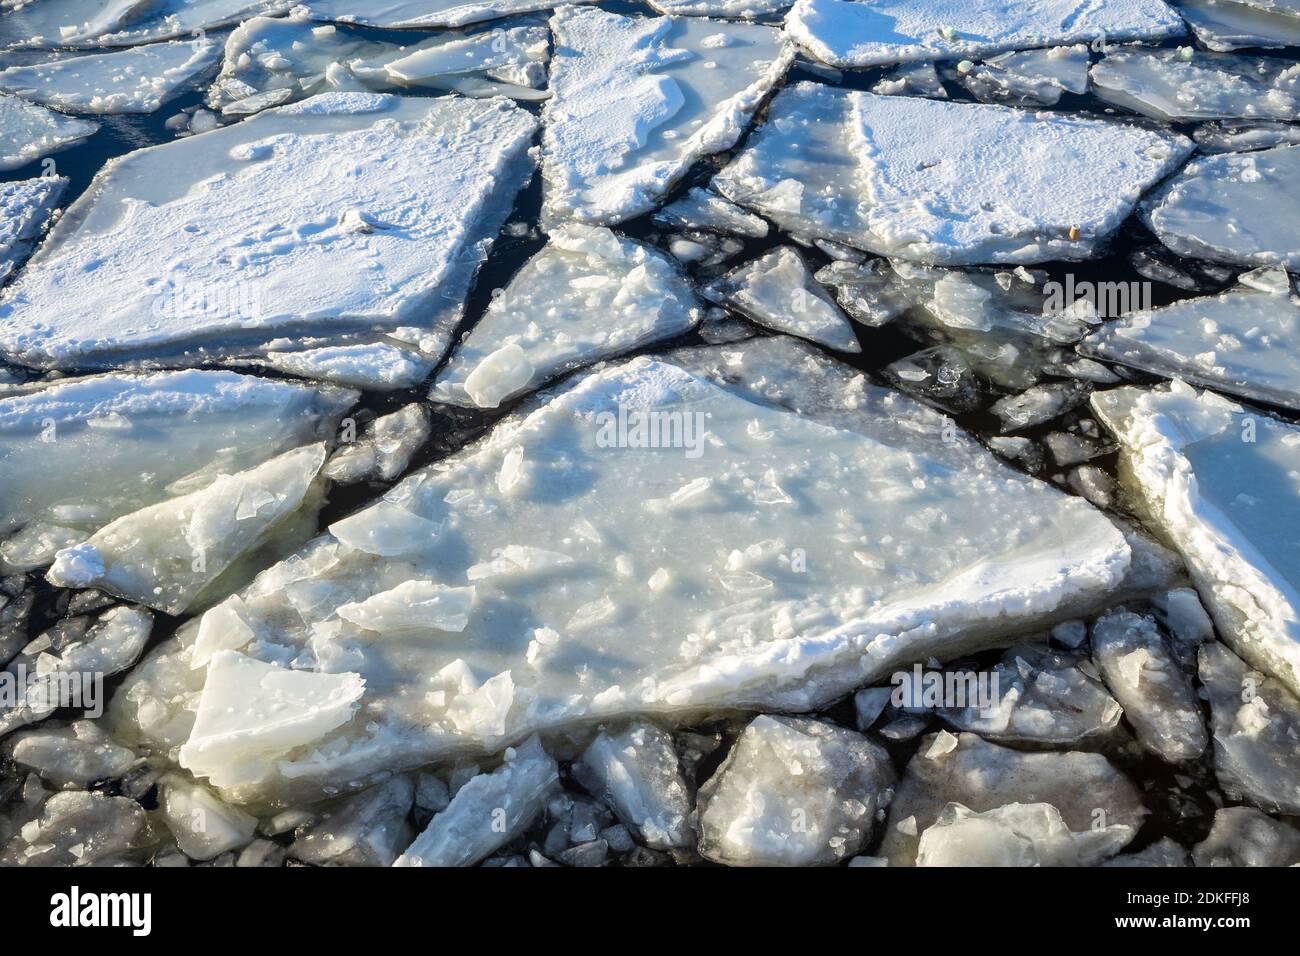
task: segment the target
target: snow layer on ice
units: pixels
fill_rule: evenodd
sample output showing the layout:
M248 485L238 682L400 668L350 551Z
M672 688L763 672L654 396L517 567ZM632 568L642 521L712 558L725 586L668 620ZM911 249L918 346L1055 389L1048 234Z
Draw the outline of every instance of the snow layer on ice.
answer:
M699 350L674 361L703 365L702 379L669 362L641 358L585 375L495 429L483 441L410 476L377 503L342 520L293 558L264 572L240 594L253 638L246 651L259 659L293 661L307 673L354 671L366 679L365 718L249 785L240 795L315 789L469 748L492 751L537 730L634 714L665 713L717 706L811 710L908 661L980 647L1047 615L1091 605L1122 580L1131 556L1122 535L1092 507L1008 468L938 415L784 339ZM337 616L338 609L415 579L476 590L465 630L431 638L365 631ZM141 669L122 706L124 737L168 748L184 741L185 693L168 689L173 680L191 688L190 628Z
M556 7L557 0L306 0L304 5L315 19L396 29L420 29L438 27L453 27ZM575 3L593 2L591 0L568 0Z
M1300 45L1300 7L1292 0L1282 0L1276 3L1269 0L1180 0L1178 5L1180 13L1190 26L1199 40L1212 50L1225 51L1241 48L1276 48Z
M430 393L434 400L472 407L494 408L518 394L539 388L558 373L684 333L698 322L702 309L685 277L670 259L647 245L618 236L604 227L571 224L553 228L548 245L531 258L492 301L485 313L457 348Z
M98 131L98 124L86 120L65 116L11 95L0 93L0 172L21 167L38 158L81 142Z
M1175 377L1250 400L1267 402L1300 411L1300 299L1291 293L1284 273L1280 273L1285 291L1272 292L1243 285L1217 296L1186 299L1156 309L1135 311L1101 328L1080 345L1084 352L1168 377Z
M15 182L0 182L0 286L23 263L36 240L40 238L52 216L53 211L69 182L66 178L50 176Z
M1135 830L1130 826L1121 824L1072 830L1066 825L1059 810L1049 803L1010 803L989 811L976 812L958 803L950 803L943 810L936 821L920 835L917 857L917 866L1091 866L1114 854L1132 839Z
M1143 217L1162 243L1181 256L1255 266L1281 266L1300 271L1300 220L1290 212L1300 181L1300 146L1284 146L1249 153L1213 155L1193 160L1143 203Z
M857 853L870 838L879 809L889 800L886 792L896 779L887 751L859 733L816 720L759 715L745 728L724 763L699 790L700 851L707 859L734 866L800 866L833 864Z
M754 321L776 331L798 336L839 351L860 353L861 349L849 319L814 279L801 254L791 246L781 246L752 261L743 264L709 285L702 292L711 300L724 304Z
M756 109L793 62L794 51L780 30L764 26L689 18L627 17L588 7L563 7L550 19L557 50L551 62L549 85L552 95L544 110L543 172L546 216L612 224L650 210L698 158L730 148L742 135Z
M1180 122L1201 120L1258 118L1295 121L1300 118L1300 65L1288 60L1197 52L1188 60L1180 50L1157 50L1121 49L1109 53L1090 69L1093 88L1099 99L1163 121Z
M1104 3L1081 3L1077 0L1042 0L1029 6L1010 0L798 0L787 16L786 29L807 50L822 61L841 68L857 68L917 61L983 57L1003 51L1105 40L1156 39L1186 33L1186 27L1176 12L1160 0L1108 0Z
M1176 167L1194 146L1184 137L1080 117L911 97L883 96L802 82L782 91L773 101L766 122L712 182L724 196L761 213L795 234L829 239L880 254L934 263L1033 262L1059 258L1084 259L1127 217L1144 190Z
M219 476L253 467L290 448L332 436L341 416L356 401L357 393L337 388L292 384L221 371L193 370L142 375L114 374L56 382L34 392L0 400L0 483L6 490L0 501L0 535L30 524L44 523L83 530L77 541L116 518L172 496L203 488Z
M13 66L0 72L0 90L20 95L31 101L66 111L97 114L132 113L150 113L215 64L220 57L221 45L216 40L203 39L147 45L117 52L66 58L47 63Z
M1130 387L1094 394L1091 405L1100 419L1120 440L1123 478L1142 509L1144 519L1180 551L1221 635L1248 661L1272 675L1296 693L1300 689L1300 561L1294 546L1294 529L1300 526L1300 497L1291 474L1300 469L1300 428L1176 380L1168 387L1145 391Z
M25 364L84 366L202 347L207 355L256 346L293 330L335 334L419 324L432 336L448 336L459 316L466 288L532 163L527 152L537 122L504 100L399 98L382 94L328 93L206 134L128 154L108 164L85 195L68 210L0 307L0 349Z

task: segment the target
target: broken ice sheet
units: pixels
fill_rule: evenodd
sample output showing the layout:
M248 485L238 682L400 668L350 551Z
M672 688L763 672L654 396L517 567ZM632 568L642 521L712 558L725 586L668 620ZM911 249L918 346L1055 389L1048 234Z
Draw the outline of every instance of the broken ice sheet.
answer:
M735 158L713 180L713 187L730 199L760 213L794 234L829 239L879 254L938 264L1021 262L1085 258L1127 218L1143 191L1176 167L1194 146L1184 137L1073 115L1028 112L1007 107L875 94L801 82L786 88L773 99L766 120Z
M1187 29L1176 12L1160 0L1110 0L1103 4L1081 4L1076 0L1044 0L1029 6L1007 0L798 0L786 17L786 29L807 50L822 61L841 68L858 68L918 61L984 57L1004 51L1106 40L1156 39L1184 34Z
M734 866L801 866L833 864L855 854L870 840L878 811L888 800L886 793L897 777L887 753L881 746L853 731L817 720L759 715L745 728L724 762L700 789L699 804L700 851L709 860Z
M1200 393L1177 379L1168 386L1149 390L1123 388L1095 394L1091 401L1098 418L1119 439L1123 480L1146 521L1181 553L1220 633L1244 658L1300 692L1300 568L1294 546L1294 529L1300 525L1300 497L1291 474L1300 468L1300 428L1206 391Z
M224 473L249 469L284 451L332 436L344 412L356 401L357 393L333 387L301 385L221 371L198 370L141 374L120 373L57 381L28 394L0 399L0 506L0 536L26 527L64 528L79 541L114 519L170 497L203 488Z
M1284 146L1240 154L1229 153L1196 158L1142 203L1141 214L1160 241L1179 255L1250 266L1281 266L1300 271L1300 220L1289 212L1300 185L1300 146Z
M1133 312L1098 330L1080 345L1083 352L1167 377L1175 377L1250 400L1261 401L1300 411L1300 299L1291 293L1289 281L1282 270L1275 270L1281 287L1272 292L1244 285L1214 297L1184 299L1163 307Z
M684 196L660 209L654 216L655 220L674 227L756 238L765 238L770 228L765 221L713 192L694 186Z
M53 212L69 182L65 177L49 176L22 181L0 183L0 286L23 263L36 240L40 238L53 216Z
M556 6L556 0L307 0L302 4L316 20L394 29L426 29L438 27L455 27L525 13L549 9ZM592 2L592 0L570 0L576 3Z
M25 99L69 112L98 114L151 113L214 65L220 57L221 44L215 40L203 39L191 41L178 41L135 47L124 51L65 58L51 62L16 66L0 71L0 90L20 95Z
M1278 146L1300 144L1300 126L1289 123L1273 121L1257 121L1236 123L1207 123L1197 127L1191 134L1203 153L1244 152Z
M603 227L572 224L552 228L549 243L519 270L460 344L433 385L433 400L471 407L494 408L524 391L537 389L563 371L682 334L698 323L702 310L683 272L660 252L634 240L623 238Z
M801 254L791 246L779 246L757 259L745 263L705 287L703 294L713 301L724 304L754 321L775 331L789 333L839 351L860 352L861 348L849 319L815 280Z
M0 93L0 172L19 168L41 157L84 141L99 130L98 123L62 115L12 95Z
M365 716L243 784L236 799L269 792L308 792L470 748L492 751L537 730L640 713L686 711L712 706L811 710L914 658L959 654L1064 608L1089 607L1121 580L1131 555L1120 533L1092 507L1008 468L938 415L823 358L791 341L770 339L695 351L679 360L717 370L718 385L665 361L640 358L580 377L494 429L483 441L407 478L376 504L342 520L294 558L262 573L241 595L259 660L296 660L303 673L356 672L367 681ZM370 634L337 617L337 610L416 578L476 591L466 628L436 639ZM167 690L194 637L187 628L146 663L121 706L126 739L146 737L165 749L184 742L185 695ZM646 423L669 422L668 440L645 440ZM229 781L222 760L189 769Z
M0 305L0 350L24 364L92 366L164 356L176 362L188 350L203 349L204 359L252 352L288 332L336 336L417 325L443 343L458 321L467 287L533 164L528 152L537 121L502 99L406 98L367 93L331 93L268 112L209 133L137 151L108 163L82 198L72 205Z
M1300 118L1300 66L1289 60L1197 52L1187 57L1190 47L1173 50L1118 49L1108 53L1090 70L1094 93L1102 100L1160 120L1176 122L1217 119L1270 119L1295 121Z
M243 115L329 90L388 90L405 87L452 89L477 95L501 93L532 99L545 98L545 93L526 88L540 85L545 76L549 37L544 24L507 24L464 33L443 33L410 45L375 39L331 25L318 24L301 8L288 18L258 18L242 23L226 41L224 66L208 94L208 104L228 115Z
M557 49L551 62L549 84L552 95L543 112L544 215L552 220L573 219L610 225L651 210L697 159L732 147L743 134L752 115L793 62L794 50L780 30L765 26L692 18L626 17L594 8L565 6L550 19Z
M1294 0L1179 0L1179 12L1191 27L1197 38L1211 50L1226 51L1245 47L1274 48L1300 45L1300 5Z

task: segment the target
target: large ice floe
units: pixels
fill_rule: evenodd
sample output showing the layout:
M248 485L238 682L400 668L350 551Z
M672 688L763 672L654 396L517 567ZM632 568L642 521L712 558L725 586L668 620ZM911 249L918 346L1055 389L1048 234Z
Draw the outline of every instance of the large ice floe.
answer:
M750 119L793 62L794 51L780 30L765 26L694 18L628 17L593 8L564 6L550 19L556 45L548 82L552 96L544 110L543 167L546 217L553 220L574 219L607 225L650 211L697 159L731 148L743 134Z
M727 198L758 211L795 235L832 240L879 254L942 264L1036 262L1054 258L1085 259L1123 222L1145 190L1175 168L1194 147L1185 137L1077 116L846 90L813 83L799 83L782 91L772 102L766 121L712 183Z
M620 237L604 227L570 224L553 228L548 245L528 261L489 305L485 314L462 341L435 382L431 395L435 400L472 407L495 408L520 393L534 391L561 372L684 333L697 323L703 310L682 272L667 256L637 241Z
M302 5L317 20L396 29L425 29L443 27L456 27L535 11L546 10L559 5L557 0L308 0ZM584 3L592 0L567 0L571 3Z
M1097 393L1091 398L1094 411L1120 442L1121 475L1146 520L1179 550L1222 635L1248 661L1277 678L1293 692L1300 690L1300 568L1295 550L1293 530L1300 521L1300 501L1293 475L1300 466L1300 428L1207 391L1199 392L1177 379L1170 386L1149 390L1126 388Z
M1164 244L1179 255L1250 266L1283 266L1291 270L1300 269L1300 225L1295 217L1279 213L1279 197L1293 196L1300 181L1300 146L1282 146L1248 153L1212 155L1193 160L1143 203L1142 213L1149 226Z
M454 90L471 95L510 95L520 99L542 99L547 94L534 88L544 81L549 37L544 23L508 24L462 33L445 33L409 44L375 39L309 18L304 10L297 10L288 18L256 18L242 23L226 40L224 66L208 94L208 104L230 116L246 115L326 91L388 90L411 87Z
M293 448L332 437L340 418L356 399L356 393L334 387L293 384L227 372L194 370L148 374L114 374L59 381L31 392L0 399L0 511L0 557L8 568L36 568L53 558L53 551L79 542L116 519L168 499L205 488L224 474L239 473Z
M1242 48L1275 48L1300 45L1300 5L1294 0L1179 0L1179 11L1199 40L1212 50L1224 51Z
M217 63L222 46L215 40L205 38L192 41L178 41L142 46L116 52L58 59L52 62L13 66L0 71L0 90L20 95L31 101L70 112L100 114L127 113L151 113Z
M38 0L0 17L0 48L13 47L44 49L64 48L127 47L154 41L200 36L208 31L235 24L254 16L283 14L295 6L295 0L96 0Z
M1011 0L798 0L786 17L786 30L808 51L822 61L841 68L859 68L909 62L979 57L1010 50L1106 40L1156 39L1186 33L1186 27L1176 12L1160 0L1108 0L1104 3L1082 3L1077 0L1043 0L1028 6Z
M69 181L63 177L49 176L24 181L0 183L0 285L4 284L26 258L36 241L42 236Z
M0 93L0 172L19 168L41 157L84 141L99 130L97 123L64 115L44 108L16 96Z
M1163 307L1132 312L1099 329L1081 344L1082 351L1105 359L1257 401L1265 402L1300 411L1300 300L1293 294L1287 274L1278 268L1246 275L1247 283L1217 296L1184 299Z
M1175 122L1220 119L1270 119L1294 121L1300 118L1300 65L1288 60L1207 53L1192 53L1188 47L1172 50L1117 49L1109 53L1090 69L1093 90L1102 100L1160 120Z
M114 700L123 737L166 751L238 800L307 793L469 749L495 750L530 733L632 713L685 713L719 705L810 710L907 661L995 644L1011 629L1093 603L1121 581L1130 560L1121 532L1090 506L1007 468L933 412L867 382L791 339L769 339L633 361L588 374L494 429L485 440L408 478L377 503L331 525L328 532L159 648ZM242 715L243 684L191 665L204 633L225 650L222 667L248 667L328 688L345 679L365 682L355 717L333 708L312 734L283 740ZM413 589L457 603L456 617L359 615L344 606L379 607L393 589ZM223 714L221 730L208 730L202 714ZM318 705L306 699L296 713L312 721ZM250 770L242 747L262 755Z
M331 93L265 113L225 129L134 152L108 164L85 195L69 209L0 305L0 350L18 362L40 366L95 366L154 358L172 362L261 351L284 334L342 337L418 325L433 354L441 353L459 317L469 283L533 165L528 150L537 121L504 100L406 99L375 93Z

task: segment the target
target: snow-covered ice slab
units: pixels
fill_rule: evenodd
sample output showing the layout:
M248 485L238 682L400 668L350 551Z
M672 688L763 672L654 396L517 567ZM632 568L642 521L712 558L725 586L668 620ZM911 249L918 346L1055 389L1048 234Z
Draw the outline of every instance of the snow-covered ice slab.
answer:
M798 0L786 17L786 30L808 51L822 61L841 68L859 68L918 61L983 57L1003 51L1086 42L1157 39L1186 33L1186 27L1176 12L1160 0L1108 0L1104 4L1077 0L1044 0L1028 5L1011 0Z
M1219 119L1271 119L1293 121L1300 119L1300 65L1288 60L1197 52L1187 59L1180 50L1154 50L1122 49L1111 52L1093 66L1090 73L1095 94L1105 101L1163 121L1178 122Z
M779 13L789 8L794 0L649 0L650 6L662 13L671 15L715 17L733 19L751 19Z
M549 34L544 24L506 25L464 33L446 32L410 45L375 39L312 20L302 8L286 18L258 18L242 23L226 41L223 67L207 97L209 105L229 115L245 115L321 92L370 89L381 91L407 87L447 89L478 95L506 94L529 99L543 99L547 94L533 88L545 81L545 64L549 54Z
M22 167L38 158L79 143L93 135L99 128L97 123L60 114L36 105L16 96L0 93L0 172Z
M221 45L217 40L206 39L158 43L115 52L60 59L53 62L14 66L0 72L0 90L19 95L28 100L65 111L96 114L151 113L214 65L220 57Z
M935 263L1025 262L1085 258L1125 220L1144 190L1174 169L1194 147L1185 137L1071 115L1029 112L1006 107L873 94L802 82L781 92L771 104L766 122L712 184L729 199L756 210L797 235L828 239L880 254Z
M1178 9L1199 40L1212 50L1227 51L1243 48L1277 48L1300 45L1300 5L1294 0L1179 0Z
M413 387L424 381L432 371L437 358L424 355L413 349L391 342L377 342L331 346L295 351L269 351L259 364L298 376L355 388L384 391Z
M706 297L730 307L756 322L774 330L798 336L836 350L859 353L861 349L849 319L814 279L803 257L793 247L781 246L733 270L704 289Z
M127 47L156 41L201 36L207 32L253 17L283 14L296 5L294 0L98 0L41 0L0 18L0 48L17 47L45 49L60 48Z
M1142 509L1144 518L1180 551L1220 633L1239 654L1296 692L1300 685L1300 562L1294 544L1295 529L1300 526L1300 497L1292 474L1300 469L1300 428L1176 380L1169 386L1147 391L1129 387L1093 394L1093 411L1121 442L1122 475Z
M315 19L393 29L423 29L439 27L454 27L552 8L559 5L559 0L307 0L303 5ZM594 2L592 0L565 0L574 3Z
M81 537L123 515L172 496L201 488L222 473L241 472L293 447L331 437L344 413L358 396L344 389L293 384L221 371L181 371L146 375L116 374L60 381L28 394L0 399L0 508L0 536L24 526L46 524L83 530Z
M1300 211L1300 146L1284 146L1249 153L1212 155L1195 159L1143 203L1142 215L1162 243L1181 256L1255 266L1281 266L1300 272Z
M754 112L792 64L795 52L781 31L770 27L693 18L627 17L588 7L563 7L550 19L556 45L548 82L552 95L544 111L543 169L546 217L612 224L651 210L696 160L732 147L744 132Z
M23 263L36 240L40 238L69 182L66 178L50 176L15 182L0 183L0 286Z
M458 320L468 285L533 165L528 151L537 121L503 99L405 98L373 93L331 93L265 113L233 126L129 154L108 164L85 195L69 209L0 305L0 351L23 364L92 366L151 358L182 361L185 352L201 351L204 358L253 352L282 335L308 333L321 337L415 325L445 342Z
M1300 299L1290 292L1285 273L1278 270L1284 288L1272 291L1241 286L1217 296L1186 299L1156 309L1135 311L1099 329L1080 345L1084 352L1160 375L1174 377L1250 400L1270 403L1300 411Z
M588 374L492 431L484 441L409 477L374 505L337 522L296 557L262 573L242 594L248 655L318 673L354 671L367 680L362 719L313 745L232 796L306 792L472 748L490 751L537 731L637 714L671 713L717 706L806 711L910 660L960 653L1112 592L1130 564L1130 549L1114 526L1088 504L1009 469L944 418L787 339L770 339L689 353L680 361L717 369L716 384L665 361L640 358ZM188 629L140 668L122 706L123 737L166 750L184 742L188 697L203 678L188 665L194 633ZM475 590L464 630L374 631L340 618L339 609L416 580Z
M549 243L520 269L457 348L430 393L433 400L471 407L494 408L526 390L536 390L559 373L687 332L697 323L703 311L686 278L668 257L644 244L618 236L604 227L570 224L552 229Z

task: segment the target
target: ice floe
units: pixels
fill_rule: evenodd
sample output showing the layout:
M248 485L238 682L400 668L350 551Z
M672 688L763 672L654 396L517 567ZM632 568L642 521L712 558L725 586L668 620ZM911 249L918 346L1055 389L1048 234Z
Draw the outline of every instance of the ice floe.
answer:
M378 341L361 344L349 344L291 351L268 351L263 359L253 360L258 364L301 377L357 388L384 391L414 387L424 381L432 370L438 358L392 341Z
M492 301L484 315L457 348L430 392L434 400L472 407L495 408L524 391L535 390L561 372L684 333L698 322L703 310L680 268L655 249L605 229L576 223L552 228L547 246L529 260Z
M316 20L355 24L392 29L425 29L441 27L456 27L536 11L549 9L558 5L557 0L307 0L302 4ZM591 2L591 0L569 0L575 3Z
M1093 410L1120 441L1124 480L1147 521L1180 552L1223 637L1247 660L1275 677L1294 692L1300 691L1300 573L1291 533L1300 521L1300 501L1289 473L1300 468L1300 428L1176 380L1169 387L1147 391L1127 387L1093 395Z
M69 182L66 178L51 176L15 182L0 183L0 286L24 262L34 244L42 235L53 216L53 212Z
M713 186L729 199L756 210L794 234L832 240L880 254L932 263L1033 262L1056 258L1084 259L1124 221L1145 189L1173 170L1194 147L1183 137L1072 115L1031 113L1006 107L873 94L804 82L785 89L774 99L765 122L734 160L713 179Z
M1142 215L1162 243L1179 255L1250 266L1281 266L1300 271L1300 229L1296 217L1285 214L1278 204L1295 195L1300 179L1300 146L1283 146L1249 153L1213 155L1195 159L1143 203Z
M429 337L444 342L458 321L466 289L532 166L528 150L537 121L501 99L404 98L368 93L332 93L261 114L234 126L129 154L108 164L85 195L68 210L0 306L0 350L24 364L87 366L157 356L177 360L188 350L202 349L206 356L254 351L290 331L336 335L420 325Z
M1276 121L1254 121L1233 123L1207 123L1197 127L1191 134L1203 153L1239 152L1271 148L1276 146L1300 144L1300 125Z
M807 50L822 61L841 68L858 68L919 61L983 57L1004 51L1106 40L1157 39L1186 33L1186 27L1176 12L1160 0L1110 0L1103 4L1080 3L1076 0L1044 0L1029 7L1007 0L798 0L787 16L786 29Z
M65 58L46 63L13 66L0 71L0 90L20 95L25 99L68 112L97 114L152 113L217 63L222 46L216 40L202 39L146 45L117 52Z
M60 48L128 47L160 40L203 36L209 31L234 24L251 17L284 14L296 4L294 0L106 0L41 0L0 18L0 48L13 47L45 49Z
M1224 51L1247 47L1272 48L1300 45L1300 6L1293 0L1178 0L1179 12L1191 27L1198 39L1212 50Z
M650 6L661 13L686 16L701 16L737 19L746 19L762 17L782 12L790 6L793 0L649 0Z
M98 131L99 127L95 122L62 115L12 95L0 93L0 145L0 172L19 168L41 157L84 141Z
M568 219L613 224L651 210L695 161L734 146L755 112L792 63L795 52L781 31L770 27L693 18L627 17L593 8L567 6L550 19L557 49L551 62L549 84L552 95L544 110L543 162L545 213L551 220Z

